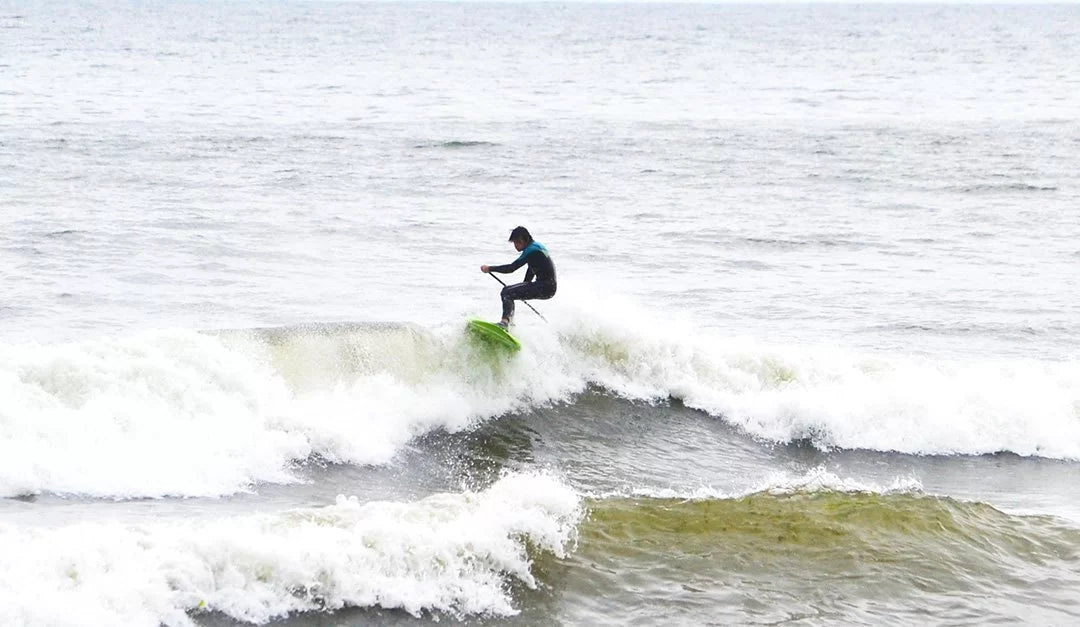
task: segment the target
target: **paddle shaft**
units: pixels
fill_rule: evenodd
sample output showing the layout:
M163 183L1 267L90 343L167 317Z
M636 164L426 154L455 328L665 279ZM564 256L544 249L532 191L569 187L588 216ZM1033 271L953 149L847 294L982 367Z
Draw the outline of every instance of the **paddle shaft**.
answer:
M526 301L521 301L545 322L548 322L544 316L530 304ZM487 274L496 280L505 287L508 286L504 282L493 273L488 272Z

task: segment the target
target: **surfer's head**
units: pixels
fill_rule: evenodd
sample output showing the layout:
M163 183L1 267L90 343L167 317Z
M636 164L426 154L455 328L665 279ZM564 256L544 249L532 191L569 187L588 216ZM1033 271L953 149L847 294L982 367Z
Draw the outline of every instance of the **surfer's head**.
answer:
M533 242L533 238L527 229L522 226L517 226L510 233L509 241L514 243L515 249L520 252L526 247Z

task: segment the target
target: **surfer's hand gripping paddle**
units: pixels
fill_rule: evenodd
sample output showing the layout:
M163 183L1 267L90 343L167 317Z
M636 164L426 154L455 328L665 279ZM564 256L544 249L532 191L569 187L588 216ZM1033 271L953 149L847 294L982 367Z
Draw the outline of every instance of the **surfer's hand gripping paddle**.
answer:
M532 310L538 316L546 323L548 322L544 316L530 304L528 302L523 300L522 302ZM493 273L487 272L487 274L493 278L505 287L507 285Z

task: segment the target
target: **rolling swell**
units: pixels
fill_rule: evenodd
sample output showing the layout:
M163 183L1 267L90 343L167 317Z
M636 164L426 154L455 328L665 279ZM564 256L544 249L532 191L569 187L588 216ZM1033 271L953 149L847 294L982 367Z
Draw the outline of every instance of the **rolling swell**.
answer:
M567 588L580 590L583 596L609 595L640 620L670 620L672 614L708 608L719 621L774 621L792 617L875 622L887 615L900 622L931 614L938 619L1075 620L1078 609L1062 600L1080 583L1080 532L1051 517L1012 516L987 505L906 492L894 493L824 491L775 493L769 490L735 498L688 500L683 498L617 497L588 501L588 517L580 528L579 547L569 567ZM960 598L979 599L980 615L971 614L971 604L956 603ZM656 581L679 582L668 586L655 586Z

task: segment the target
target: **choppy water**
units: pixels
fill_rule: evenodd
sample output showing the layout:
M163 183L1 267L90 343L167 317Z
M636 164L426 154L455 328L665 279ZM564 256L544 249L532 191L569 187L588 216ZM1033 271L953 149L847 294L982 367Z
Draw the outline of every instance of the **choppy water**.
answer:
M0 622L7 624L403 624L449 618L483 623L748 623L1075 622L1080 616L1080 301L1076 298L1080 263L1080 10L1075 6L761 6L325 3L53 3L0 1L0 562ZM521 308L515 331L527 348L510 359L466 338L463 320L498 315L497 285L476 269L513 258L505 233L523 223L553 251L561 280L557 298L537 304L549 324Z

